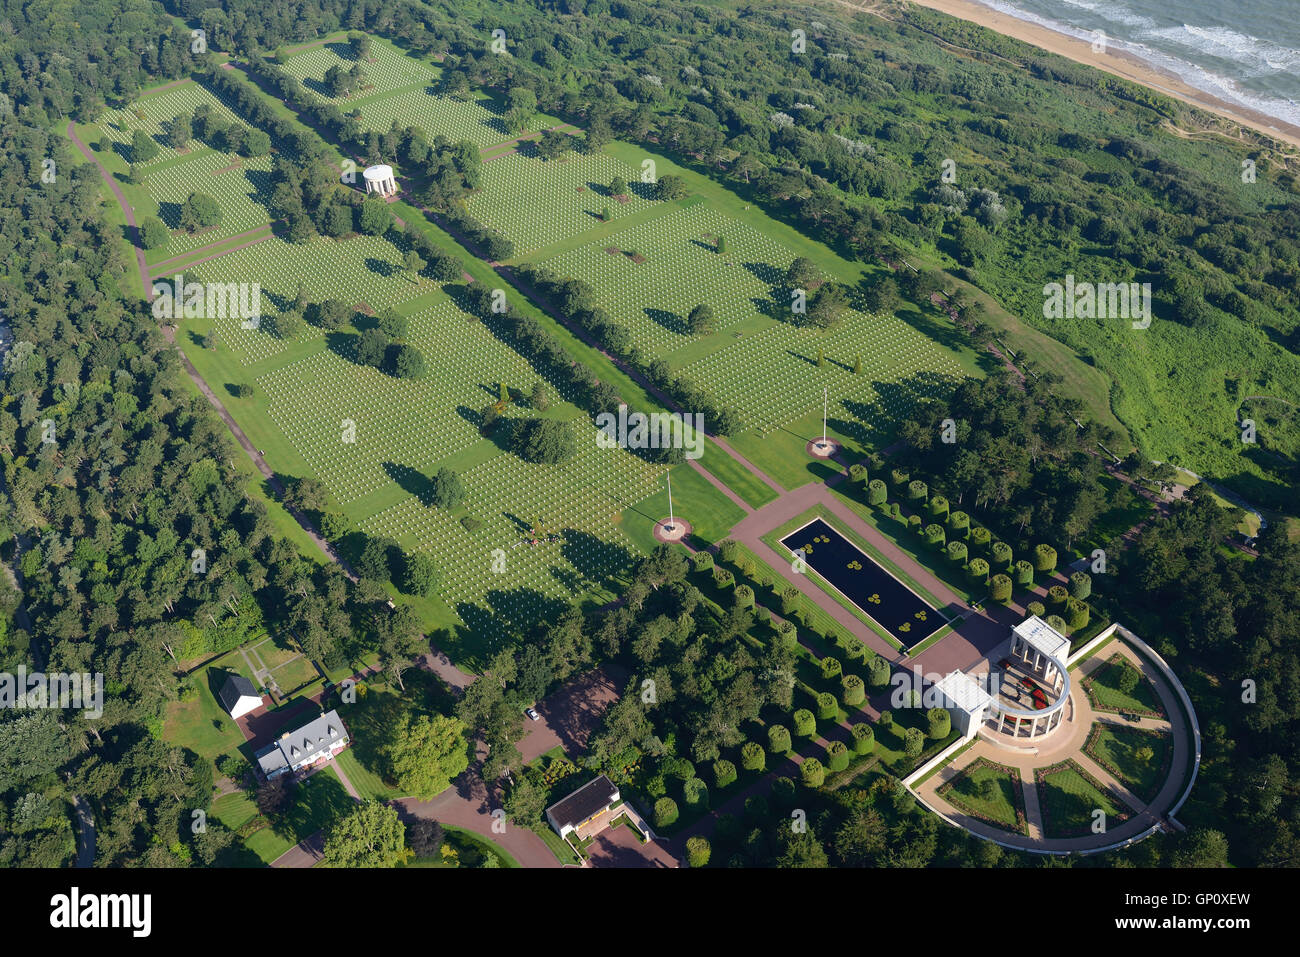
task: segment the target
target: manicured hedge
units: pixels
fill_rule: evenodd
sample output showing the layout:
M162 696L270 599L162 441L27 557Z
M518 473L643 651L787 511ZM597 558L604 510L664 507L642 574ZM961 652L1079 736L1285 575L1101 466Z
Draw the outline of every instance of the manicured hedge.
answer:
M848 767L849 759L848 747L841 741L836 740L831 742L827 748L827 760L826 765L829 770L833 772L841 771Z
M762 746L755 742L750 741L741 746L741 764L748 771L762 771L765 767L765 756Z
M816 718L812 712L804 707L795 711L793 715L793 723L794 733L800 737L810 737L814 735L816 730Z
M671 797L662 797L655 803L654 810L655 826L660 827L667 827L676 822L679 816L679 811L676 803Z
M820 692L817 697L817 718L825 720L834 719L838 713L838 705L834 696L828 692Z
M715 786L720 790L726 788L737 780L737 769L732 761L724 759L719 759L713 763L713 770L715 781Z
M821 761L815 758L807 758L800 767L800 778L805 787L818 788L823 785L825 778L825 769Z
M844 675L841 682L842 690L842 700L847 708L859 707L865 700L865 687L863 681L858 675Z
M768 750L774 754L783 754L789 751L791 747L791 738L789 730L784 725L775 724L768 727Z
M854 749L857 754L862 755L870 754L874 747L874 732L870 724L864 722L852 725L851 731L854 742Z

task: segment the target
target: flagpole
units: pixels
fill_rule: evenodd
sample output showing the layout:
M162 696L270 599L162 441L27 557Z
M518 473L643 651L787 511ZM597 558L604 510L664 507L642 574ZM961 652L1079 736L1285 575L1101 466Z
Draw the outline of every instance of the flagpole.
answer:
M668 489L668 500L670 512L670 519L666 530L671 532L674 528L674 522L672 509L671 488L671 477L670 472L666 472L667 485Z
M827 443L827 418L828 390L824 387L824 401L823 424L823 438L822 447L824 448Z

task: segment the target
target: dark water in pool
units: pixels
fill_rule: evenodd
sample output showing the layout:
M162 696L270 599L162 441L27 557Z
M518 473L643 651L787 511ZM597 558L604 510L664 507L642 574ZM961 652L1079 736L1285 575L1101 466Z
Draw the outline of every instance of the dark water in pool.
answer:
M785 537L780 542L792 551L805 549L807 564L823 578L906 647L914 646L939 629L946 622L940 614L820 518Z

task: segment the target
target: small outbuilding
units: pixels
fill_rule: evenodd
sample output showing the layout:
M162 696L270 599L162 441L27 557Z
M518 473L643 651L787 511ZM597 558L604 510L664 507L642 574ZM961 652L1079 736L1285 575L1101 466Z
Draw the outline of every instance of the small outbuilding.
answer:
M236 719L262 706L262 698L251 681L242 675L232 674L221 689L219 695L221 705L232 717Z

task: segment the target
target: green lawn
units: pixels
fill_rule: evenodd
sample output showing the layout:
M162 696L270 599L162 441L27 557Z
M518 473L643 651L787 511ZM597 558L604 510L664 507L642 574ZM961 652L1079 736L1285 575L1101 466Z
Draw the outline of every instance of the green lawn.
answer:
M1123 663L1135 667L1123 655L1114 654L1082 682L1094 708L1103 711L1167 718L1155 688L1143 674L1135 689L1127 694L1119 689L1119 680Z
M691 523L694 542L698 547L716 542L726 537L733 526L746 516L743 511L688 464L681 464L671 469L673 516ZM669 516L668 492L665 484L661 480L659 490L626 507L622 513L622 529L629 539L645 552L651 551L656 545L653 535L654 523Z
M705 447L705 452L698 461L700 465L726 485L751 507L758 508L776 500L777 494L768 484L725 452L709 441Z
M1098 721L1094 726L1085 745L1085 752L1143 801L1149 802L1158 794L1168 775L1173 746L1172 738L1169 733L1119 725ZM1150 748L1153 756L1147 761L1138 756L1138 750Z
M997 765L986 758L976 758L955 777L939 789L939 796L958 810L1008 831L1025 835L1030 831L1024 815L1024 798L1021 792L1021 774L1013 767Z
M1096 810L1104 811L1106 827L1110 828L1128 817L1128 811L1112 800L1102 785L1075 762L1068 760L1059 765L1037 770L1035 774L1040 805L1043 814L1045 837L1060 838L1083 836L1091 833Z
M959 810L1013 833L1028 834L1028 828L1023 809L1022 783L1017 769L996 764L984 758L977 758L957 775L938 789L938 795Z
M386 801L406 796L398 788L387 785L379 773L360 763L354 749L350 747L339 753L335 759L344 774L351 782L363 800L373 799L381 801Z
M259 813L253 799L242 791L226 795L213 802L211 815L229 829L239 832L243 829L243 845L265 864L269 865L299 842L330 826L354 806L354 802L344 789L332 767L326 767L299 784L294 804L283 814L274 819L267 819Z
M188 679L193 690L188 698L168 703L164 718L164 740L192 751L210 760L223 755L237 756L245 741L235 722L222 707L215 696L224 684L224 675L233 672L252 678L239 652L235 650L193 672Z

